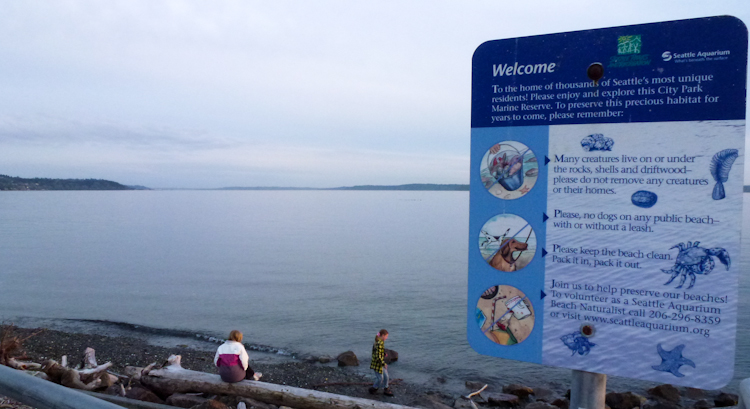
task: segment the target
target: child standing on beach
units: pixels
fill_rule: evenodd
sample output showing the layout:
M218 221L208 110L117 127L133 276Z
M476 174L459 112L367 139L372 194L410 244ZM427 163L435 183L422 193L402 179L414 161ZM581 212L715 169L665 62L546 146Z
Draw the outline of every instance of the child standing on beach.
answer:
M394 396L388 385L389 377L385 360L385 352L384 343L387 339L389 334L387 330L381 329L376 335L374 344L372 350L372 358L370 368L374 370L375 374L375 381L373 386L369 388L369 394L375 394L381 386L384 387L384 395L389 396Z

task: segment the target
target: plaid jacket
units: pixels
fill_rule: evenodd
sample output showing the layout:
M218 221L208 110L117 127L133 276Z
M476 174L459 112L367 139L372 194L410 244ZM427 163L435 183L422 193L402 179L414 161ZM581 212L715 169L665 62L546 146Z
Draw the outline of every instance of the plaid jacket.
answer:
M372 358L370 368L374 370L379 373L383 373L384 361L385 354L384 341L381 339L376 339L372 349Z

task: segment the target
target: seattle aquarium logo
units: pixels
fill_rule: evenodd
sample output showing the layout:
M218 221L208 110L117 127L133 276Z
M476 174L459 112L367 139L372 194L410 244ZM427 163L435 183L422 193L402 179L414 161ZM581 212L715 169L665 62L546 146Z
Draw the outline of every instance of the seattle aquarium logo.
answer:
M627 36L622 36L618 37L618 55L640 54L641 50L642 43L640 35L631 35Z
M641 35L628 35L626 36L619 36L617 39L617 54L610 57L608 67L613 68L623 68L650 65L651 60L648 54L641 54L642 46L642 39Z

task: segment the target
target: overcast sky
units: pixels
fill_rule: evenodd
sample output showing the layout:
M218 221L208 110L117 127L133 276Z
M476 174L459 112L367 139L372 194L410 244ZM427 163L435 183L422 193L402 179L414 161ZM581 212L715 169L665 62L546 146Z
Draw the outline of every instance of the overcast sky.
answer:
M469 183L471 57L477 46L486 40L728 14L750 23L750 0L661 1L657 0L615 2L574 0L522 1L329 1L154 1L56 1L2 0L0 10L0 174L23 177L100 178L157 188L205 188L231 186L293 186L332 187L364 184ZM750 166L745 166L746 183L750 183Z

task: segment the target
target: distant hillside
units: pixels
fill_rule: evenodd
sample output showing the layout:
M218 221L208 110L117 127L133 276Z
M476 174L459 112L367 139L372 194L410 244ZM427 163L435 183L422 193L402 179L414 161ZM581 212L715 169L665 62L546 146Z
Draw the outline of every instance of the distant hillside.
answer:
M63 179L31 178L29 179L4 175L0 175L0 190L11 191L46 190L132 190L132 188L112 181L97 179Z
M396 190L411 191L469 191L469 185L455 184L407 184L405 185L362 185L347 187L325 188L293 187L227 187L221 188L218 190L367 190L390 191Z
M363 185L348 187L342 187L331 189L332 190L396 190L419 191L469 191L469 185L459 184L407 184L405 185Z
M329 190L327 189L311 188L303 187L223 187L216 190ZM201 189L204 190L214 190L212 189Z

